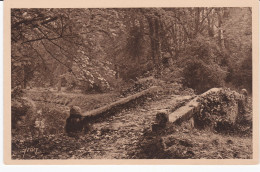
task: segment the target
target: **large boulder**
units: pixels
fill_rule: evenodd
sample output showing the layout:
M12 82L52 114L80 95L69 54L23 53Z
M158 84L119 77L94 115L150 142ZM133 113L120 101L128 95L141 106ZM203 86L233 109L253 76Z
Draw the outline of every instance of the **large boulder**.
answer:
M209 127L220 132L227 132L234 129L234 127L238 121L238 120L242 114L241 114L245 104L246 96L245 96L234 91L232 91L228 89L222 89L219 91L210 93L200 97L198 100L199 104L200 102L200 107L198 112L194 114L195 125L196 127L201 128Z

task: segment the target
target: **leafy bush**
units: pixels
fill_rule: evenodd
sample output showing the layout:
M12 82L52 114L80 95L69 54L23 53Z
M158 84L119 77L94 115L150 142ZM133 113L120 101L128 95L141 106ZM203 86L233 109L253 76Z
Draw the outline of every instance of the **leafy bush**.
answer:
M177 82L178 83L182 83L184 79L183 76L183 68L180 67L176 65L173 65L168 68L164 69L162 72L161 79L167 82L168 83L173 83Z
M184 68L183 73L184 80L183 81L183 85L193 89L198 93L202 93L214 87L219 87L223 85L223 81L225 77L225 71L222 70L219 66L212 64L207 64L200 60L189 60Z
M226 75L226 63L225 61L227 57L226 53L223 51L221 49L214 38L209 38L199 35L194 39L190 43L180 55L182 58L179 59L177 63L179 66L183 68L183 85L194 89L197 93L201 93L213 87L223 86Z
M238 88L243 89L241 88L245 88L250 92L252 92L252 58L253 57L249 56L237 64L235 66L233 63L231 67L230 65L229 73L226 79L227 82L231 83Z

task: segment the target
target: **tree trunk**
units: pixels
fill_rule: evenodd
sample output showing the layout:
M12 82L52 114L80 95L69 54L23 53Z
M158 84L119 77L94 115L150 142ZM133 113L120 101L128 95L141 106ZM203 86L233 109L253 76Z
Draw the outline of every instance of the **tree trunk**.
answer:
M209 37L214 37L213 23L212 19L211 21L210 13L207 17L208 25L207 24L208 32Z
M155 54L157 61L157 68L156 66L157 71L157 75L160 76L161 72L161 58L162 60L161 53L161 46L160 35L160 31L161 27L160 22L158 18L156 18L154 22L155 22L155 33L154 37L155 41L154 39L155 43Z
M193 38L195 38L199 30L200 16L200 8L196 8L195 15L195 29L193 34Z
M160 23L158 18L154 19L150 17L147 17L147 20L149 25L149 29L151 45L151 51L153 62L155 64L153 64L156 70L157 75L160 75L160 70L161 72L160 66L161 58L161 50L160 33Z
M102 107L89 111L82 113L82 116L85 117L90 117L95 118L107 112L112 110L112 113L114 113L115 108L118 108L120 106L124 106L128 103L144 96L148 94L150 94L156 92L161 87L154 86L150 88L143 91L127 97L121 99L108 105Z
M61 89L61 77L59 77L58 86L58 90L60 93Z
M153 20L149 17L147 17L147 19L149 26L149 32L151 47L151 54L153 62L154 67L156 66L155 51L154 52L155 47L154 42L154 29Z
M220 48L224 48L224 42L223 33L223 29L221 28L222 26L222 20L221 9L219 9L217 10L218 18L218 41Z

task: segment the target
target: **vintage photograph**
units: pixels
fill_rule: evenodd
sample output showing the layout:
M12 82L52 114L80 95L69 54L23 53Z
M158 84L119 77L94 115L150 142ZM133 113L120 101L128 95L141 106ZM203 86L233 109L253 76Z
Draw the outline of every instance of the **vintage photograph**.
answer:
M11 160L23 160L110 159L253 159L253 125L252 98L253 94L252 59L252 7L188 7L150 8L11 8L11 126Z

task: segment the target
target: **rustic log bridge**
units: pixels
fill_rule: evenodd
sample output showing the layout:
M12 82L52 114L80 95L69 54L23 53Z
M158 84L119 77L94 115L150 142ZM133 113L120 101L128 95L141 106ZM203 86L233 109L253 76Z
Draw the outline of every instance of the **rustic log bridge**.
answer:
M97 119L108 115L112 115L116 113L119 109L125 106L129 103L136 100L155 92L159 90L160 87L154 86L150 88L130 96L121 99L108 105L89 111L82 113L80 112L80 107L76 107L76 109L79 109L75 111L75 106L71 108L70 113L70 117L67 119L65 128L67 133L81 131L85 128L86 131L86 127L89 127L89 123L91 123Z

